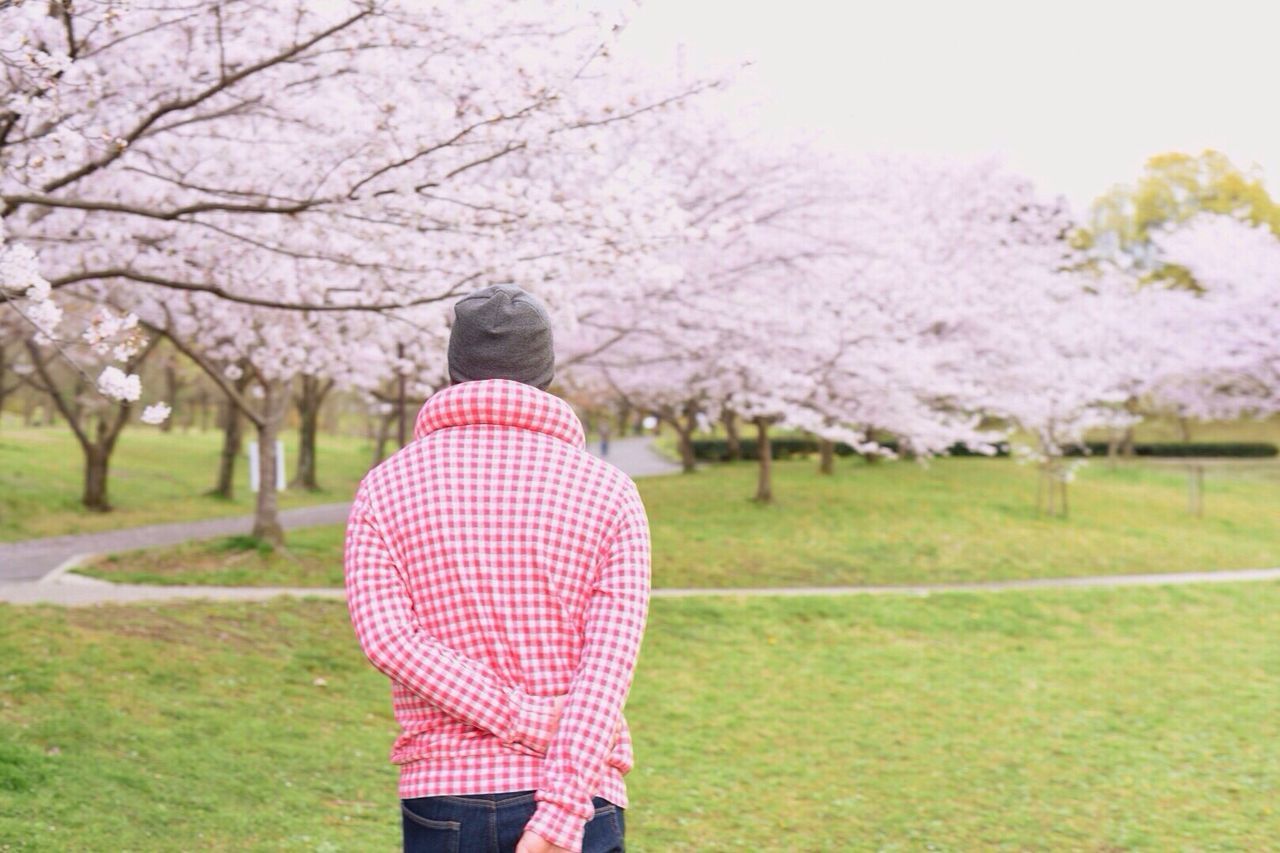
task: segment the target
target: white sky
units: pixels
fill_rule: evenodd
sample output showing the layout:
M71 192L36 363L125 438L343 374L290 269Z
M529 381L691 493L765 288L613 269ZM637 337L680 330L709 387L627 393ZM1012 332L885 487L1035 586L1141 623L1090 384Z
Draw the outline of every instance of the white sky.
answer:
M755 64L738 82L744 96L763 99L770 124L819 132L833 144L854 149L943 152L966 155L997 152L1046 192L1064 194L1080 209L1114 184L1133 182L1148 156L1167 151L1222 150L1241 168L1261 167L1273 192L1280 180L1280 81L1276 61L1280 45L1280 5L1269 0L1200 2L991 0L841 2L837 0L643 0L618 48L656 62L674 64L680 42L690 75L750 58Z

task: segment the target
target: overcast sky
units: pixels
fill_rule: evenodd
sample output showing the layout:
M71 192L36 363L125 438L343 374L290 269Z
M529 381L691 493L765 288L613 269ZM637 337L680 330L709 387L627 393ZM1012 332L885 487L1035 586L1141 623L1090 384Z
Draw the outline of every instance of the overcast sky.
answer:
M1133 182L1149 155L1174 150L1197 153L1208 146L1222 151L1243 167L1259 165L1273 190L1280 181L1280 75L1275 64L1280 45L1280 13L1264 2L1154 2L1127 0L1061 2L972 0L949 2L844 2L828 0L645 0L622 37L621 49L660 63L673 63L680 43L691 73L751 59L754 67L741 78L737 97L762 98L769 123L821 133L831 144L862 150L929 151L961 154L1000 153L1012 167L1032 177L1045 192L1065 194L1079 208L1116 183Z

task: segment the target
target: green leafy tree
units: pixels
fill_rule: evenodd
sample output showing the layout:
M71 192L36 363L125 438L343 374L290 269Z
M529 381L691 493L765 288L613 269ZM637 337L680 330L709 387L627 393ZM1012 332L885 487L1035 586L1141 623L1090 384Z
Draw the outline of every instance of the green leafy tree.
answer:
M1268 193L1257 170L1241 170L1219 151L1207 150L1195 156L1175 151L1150 157L1140 178L1132 185L1118 185L1093 203L1088 225L1075 236L1076 244L1095 258L1114 261L1133 268L1156 280L1193 288L1198 286L1186 268L1159 263L1151 237L1152 233L1184 221L1201 212L1235 215L1255 225L1266 224L1280 237L1280 206Z

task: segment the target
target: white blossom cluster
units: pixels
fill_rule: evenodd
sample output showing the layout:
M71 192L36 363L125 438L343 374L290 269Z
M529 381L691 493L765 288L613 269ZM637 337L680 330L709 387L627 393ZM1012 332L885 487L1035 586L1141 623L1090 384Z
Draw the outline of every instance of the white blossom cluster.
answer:
M147 406L141 416L141 422L157 426L167 420L171 413L171 407L167 404L163 402Z
M127 375L121 370L114 366L107 366L97 380L97 388L104 396L124 402L135 402L141 397L141 384L140 377L136 374Z
M12 300L12 305L35 329L40 336L51 337L63 318L62 309L51 299L51 285L40 274L35 253L25 245L5 242L3 232L0 232L0 293Z
M98 356L109 356L118 361L125 362L139 351L145 343L145 337L138 326L140 320L132 313L117 315L100 306L90 319L82 336L84 340Z

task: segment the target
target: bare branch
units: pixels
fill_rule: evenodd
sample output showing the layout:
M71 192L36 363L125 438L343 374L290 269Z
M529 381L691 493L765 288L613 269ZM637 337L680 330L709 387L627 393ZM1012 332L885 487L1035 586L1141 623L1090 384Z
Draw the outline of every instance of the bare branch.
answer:
M388 303L339 305L308 303L292 303L232 293L220 285L179 281L138 272L124 268L115 268L78 273L51 280L51 286L56 289L83 282L119 278L176 290L200 293L207 293L228 301L258 307L298 311L331 312L354 311L374 311L378 312L409 308L441 301L455 295L458 288L479 278L483 273L477 272L454 283L447 292L401 302Z
M45 184L41 189L45 192L51 192L76 181L103 168L122 156L128 145L135 141L164 116L196 106L249 77L273 66L286 62L321 41L349 27L369 15L370 11L366 9L300 43L295 44L283 52L246 67L240 71L221 78L218 82L191 96L162 104L142 119L123 139L124 144L107 154Z
M60 198L43 195L11 195L0 197L10 209L26 204L91 211L112 212L167 221L177 220L182 217L205 212L220 212L278 214L284 215L300 213L314 206L320 202L300 202L285 206L205 202L162 211L111 202Z
M165 337L180 352L195 362L207 376L214 381L243 414L258 428L265 426L265 417L251 406L249 402L225 376L223 371L219 370L200 353L167 330L145 322L141 324L155 335ZM171 320L168 316L168 309L165 308L166 317Z

